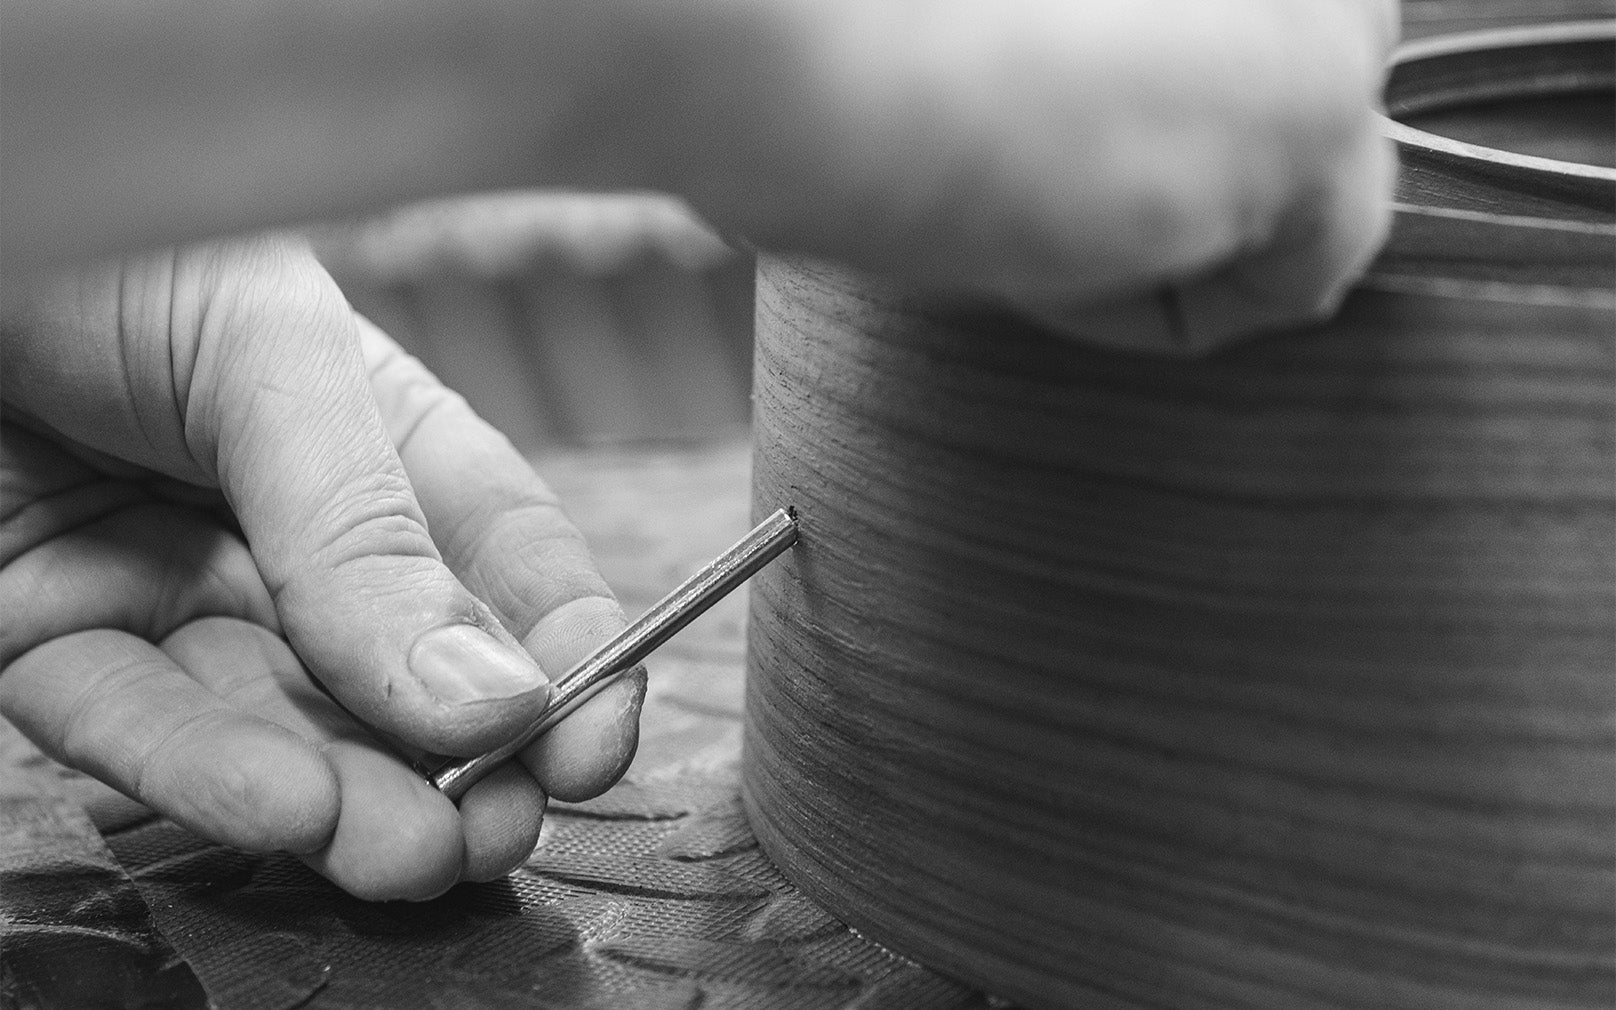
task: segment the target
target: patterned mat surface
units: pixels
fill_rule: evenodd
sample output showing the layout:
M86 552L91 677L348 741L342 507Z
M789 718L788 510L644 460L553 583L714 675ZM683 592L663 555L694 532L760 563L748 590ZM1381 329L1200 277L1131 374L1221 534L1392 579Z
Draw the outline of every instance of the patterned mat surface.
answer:
M541 844L528 864L503 882L462 886L431 902L374 904L350 898L287 856L245 854L206 843L163 821L113 834L108 844L143 892L159 929L189 963L218 1007L244 1010L396 1006L726 1008L964 1008L992 1006L987 998L865 941L812 904L783 879L757 848L740 806L735 764L624 783L599 801L552 807Z

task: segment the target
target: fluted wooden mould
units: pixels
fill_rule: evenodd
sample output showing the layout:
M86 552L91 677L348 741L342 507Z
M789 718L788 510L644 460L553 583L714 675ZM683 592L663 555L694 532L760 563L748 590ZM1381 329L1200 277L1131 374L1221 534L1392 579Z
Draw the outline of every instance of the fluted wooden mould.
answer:
M1032 1006L1608 1006L1613 995L1616 726L1616 307L1603 264L1582 259L1537 279L1506 243L1474 249L1465 228L1509 229L1501 219L1410 214L1420 196L1404 186L1405 211L1388 257L1330 325L1260 341L1196 362L1096 351L993 310L945 306L823 264L767 258L758 274L754 486L759 507L797 506L800 545L753 582L744 794L756 834L789 877L853 926L904 954ZM1612 221L1593 211L1578 220L1616 247Z

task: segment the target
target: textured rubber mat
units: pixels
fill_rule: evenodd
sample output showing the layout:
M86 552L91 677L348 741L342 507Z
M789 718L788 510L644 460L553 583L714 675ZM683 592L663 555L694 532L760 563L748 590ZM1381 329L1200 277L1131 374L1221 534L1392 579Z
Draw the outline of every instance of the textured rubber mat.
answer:
M208 1002L198 979L154 926L136 885L118 864L79 805L64 797L0 797L0 1006L21 1008L44 1007L205 1007Z
M194 968L215 1005L225 1010L377 1006L609 1008L890 1008L894 1010L989 1007L1005 1005L891 953L846 929L785 881L758 849L741 808L735 764L662 772L648 779L626 781L596 802L552 805L539 848L526 866L501 883L461 886L432 902L373 904L350 898L288 856L246 854L211 845L164 821L131 828L108 841L144 894L162 931Z

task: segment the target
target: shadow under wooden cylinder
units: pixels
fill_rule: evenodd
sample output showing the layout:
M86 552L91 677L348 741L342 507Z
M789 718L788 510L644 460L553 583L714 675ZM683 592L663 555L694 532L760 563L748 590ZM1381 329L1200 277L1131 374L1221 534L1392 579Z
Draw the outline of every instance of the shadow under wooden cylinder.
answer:
M1497 214L1440 205L1431 175L1401 189L1399 231L1383 260L1334 321L1188 362L1094 350L997 311L947 306L820 263L765 258L758 274L754 487L758 514L788 503L800 510L800 544L752 583L744 797L758 838L789 878L853 926L902 953L1029 1006L1604 1006L1614 991L1616 820L1616 322L1610 209L1565 210L1566 235L1533 213L1511 214L1509 187L1535 184L1530 171L1493 181Z

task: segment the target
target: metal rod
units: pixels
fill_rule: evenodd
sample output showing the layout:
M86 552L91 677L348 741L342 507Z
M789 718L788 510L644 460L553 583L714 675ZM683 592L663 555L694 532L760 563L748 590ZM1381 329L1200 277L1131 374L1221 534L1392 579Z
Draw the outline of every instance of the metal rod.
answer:
M451 799L457 800L476 782L537 739L582 704L643 659L708 608L753 575L797 540L797 523L793 511L780 508L724 553L685 581L617 635L571 669L556 684L545 713L517 738L482 756L455 760L426 774L429 781Z

